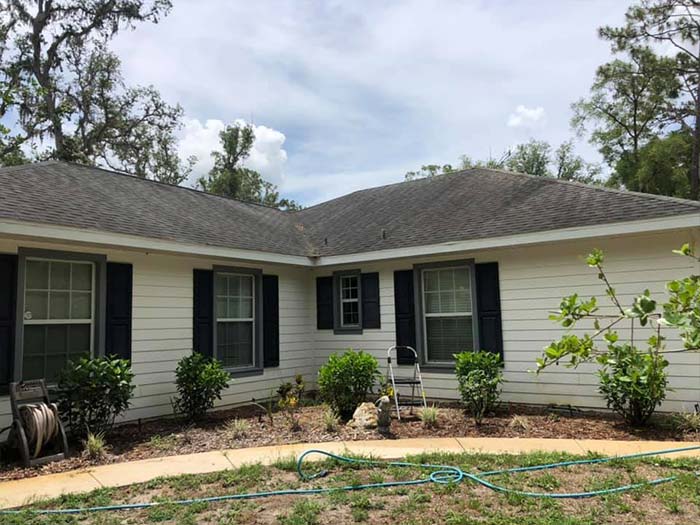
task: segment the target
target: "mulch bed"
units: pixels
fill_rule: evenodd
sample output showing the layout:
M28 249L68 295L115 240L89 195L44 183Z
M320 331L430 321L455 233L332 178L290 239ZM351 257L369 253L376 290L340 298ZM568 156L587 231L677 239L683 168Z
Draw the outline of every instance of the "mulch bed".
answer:
M213 450L299 443L428 437L486 437L553 438L626 440L700 440L696 433L684 434L674 430L660 418L645 428L637 429L629 427L617 415L602 413L584 412L571 408L539 407L505 404L491 417L485 418L481 426L476 426L471 418L457 405L443 404L440 408L437 428L427 429L416 416L403 418L401 422L393 419L390 434L383 435L374 430L360 430L341 424L335 432L327 432L323 420L324 407L317 405L301 407L299 413L301 430L293 431L284 415L278 412L273 415L272 426L262 409L251 406L213 412L203 421L196 424L185 422L181 419L167 418L118 426L107 437L110 452L100 461L90 460L79 453L80 444L73 444L74 455L66 460L34 468L26 469L10 463L0 464L0 480L17 479L93 466L99 464L209 451ZM235 418L246 419L250 425L244 436L235 438L225 428L227 422Z

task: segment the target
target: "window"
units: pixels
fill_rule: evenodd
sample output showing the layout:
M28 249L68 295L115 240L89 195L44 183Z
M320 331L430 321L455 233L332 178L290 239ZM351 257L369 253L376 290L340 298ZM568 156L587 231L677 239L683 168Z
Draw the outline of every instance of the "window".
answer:
M255 317L256 307L255 293L256 289L256 277L252 274L217 272L215 281L216 327L216 356L226 368L250 368L256 366L256 321Z
M95 331L94 327L95 311L95 266L93 262L27 258L25 264L23 328L22 378L26 380L44 378L50 383L57 380L59 372L64 368L68 361L93 354L95 346Z
M340 303L341 327L359 327L360 323L359 294L359 275L346 275L340 277Z
M423 317L422 321L424 353L424 360L429 363L444 364L454 362L453 354L474 349L475 340L473 326L471 266L460 266L458 267L430 268L421 271Z

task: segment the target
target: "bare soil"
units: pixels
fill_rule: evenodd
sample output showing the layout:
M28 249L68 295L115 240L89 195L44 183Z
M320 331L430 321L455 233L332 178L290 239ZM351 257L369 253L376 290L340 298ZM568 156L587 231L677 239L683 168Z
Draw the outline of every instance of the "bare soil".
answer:
M17 479L87 467L93 465L224 449L300 443L429 437L499 437L631 440L700 440L698 433L684 434L674 430L662 416L643 428L631 428L620 418L612 414L589 412L563 407L532 407L505 403L479 426L457 405L444 404L440 406L437 428L425 428L417 415L392 420L391 432L385 436L374 430L356 429L341 423L335 431L330 432L325 427L323 419L325 408L319 405L304 406L299 409L300 430L294 431L283 413L275 412L271 423L263 410L254 406L211 412L205 420L196 423L174 418L166 418L139 423L130 423L115 427L107 437L108 451L104 458L92 461L82 453L80 442L73 443L73 455L66 460L34 468L21 468L11 454L2 455L4 463L0 463L0 480ZM226 428L226 423L236 418L246 420L249 426L244 435L235 438Z

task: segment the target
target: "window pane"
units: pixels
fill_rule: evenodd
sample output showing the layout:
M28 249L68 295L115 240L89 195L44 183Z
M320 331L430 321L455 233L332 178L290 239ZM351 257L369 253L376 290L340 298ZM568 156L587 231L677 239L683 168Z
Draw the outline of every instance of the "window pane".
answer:
M225 367L236 367L253 366L254 362L253 357L253 322L225 322L217 324L217 356L222 362Z
M23 370L22 372L23 380L29 380L40 379L44 377L44 367L45 359L43 355L37 356L25 356L23 360Z
M46 261L42 261L28 260L26 264L26 287L29 289L48 289L48 281L49 263Z
M46 353L48 355L56 355L65 356L67 353L67 347L68 325L47 325Z
M48 292L40 291L27 291L25 298L26 303L24 308L25 314L24 316L26 320L37 319L46 319L48 311Z
M29 356L34 356L38 355L42 356L42 364L43 362L43 357L45 349L46 327L39 325L26 325L24 329L24 339L23 343L24 347L24 354L25 358Z
M83 355L90 355L91 325L87 324L83 324L81 325L70 325L68 335L68 349L69 358L74 360Z
M253 297L253 277L240 277L240 295L247 297Z
M69 292L58 291L51 291L49 297L49 319L70 319L69 310Z
M228 284L228 290L227 294L230 296L239 296L241 292L241 276L231 275L233 276L227 276Z
M359 313L358 302L347 302L345 303L341 303L343 312L342 319L342 324L345 326L359 325Z
M455 296L453 291L448 291L446 292L442 291L439 293L440 297L440 313L453 313L456 311L455 306Z
M217 295L226 295L228 292L228 280L225 274L217 273L215 275L215 289Z
M92 264L72 264L72 289L75 290L88 291L92 290Z
M439 270L438 273L439 287L441 291L453 290L454 286L454 269L447 269L445 270Z
M70 263L58 262L50 262L50 288L53 290L68 290L70 287Z
M229 318L227 304L227 300L226 296L217 296L216 301L216 306L217 318Z
M71 319L91 319L91 292L73 292L71 298Z
M437 271L424 271L424 287L425 291L438 291L439 289L438 284L438 280Z
M341 299L358 299L358 281L357 276L345 276L341 278Z
M253 318L253 303L252 299L242 299L240 302L240 318Z
M428 361L439 362L448 362L453 360L453 355L465 351L473 351L473 341L472 320L471 316L463 316L461 317L438 317L426 318L426 335L427 353Z

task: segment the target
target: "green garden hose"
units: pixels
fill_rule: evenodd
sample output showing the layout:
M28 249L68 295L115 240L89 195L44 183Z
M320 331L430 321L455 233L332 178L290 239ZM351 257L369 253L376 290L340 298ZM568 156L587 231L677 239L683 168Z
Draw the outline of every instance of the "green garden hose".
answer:
M672 476L600 490L570 493L554 493L521 491L494 484L484 478L492 476L523 472L530 472L582 465L589 465L697 450L700 450L700 446L685 447L603 458L568 461L525 467L520 467L484 472L477 475L464 471L458 467L449 465L423 464L400 461L381 461L346 457L315 449L305 451L297 461L297 472L302 480L309 481L326 475L328 471L324 470L309 474L302 467L305 459L312 454L322 455L344 463L372 466L380 465L385 466L419 468L431 471L428 476L413 480L375 483L337 487L278 490L169 501L126 504L67 509L0 510L0 515L29 513L34 514L78 514L91 512L141 509L165 505L186 505L234 500L242 500L287 495L315 495L341 491L352 491L421 485L431 483L445 484L458 483L466 479L497 492L535 498L564 499L580 499L619 493L648 486L652 486L673 481L678 476Z

